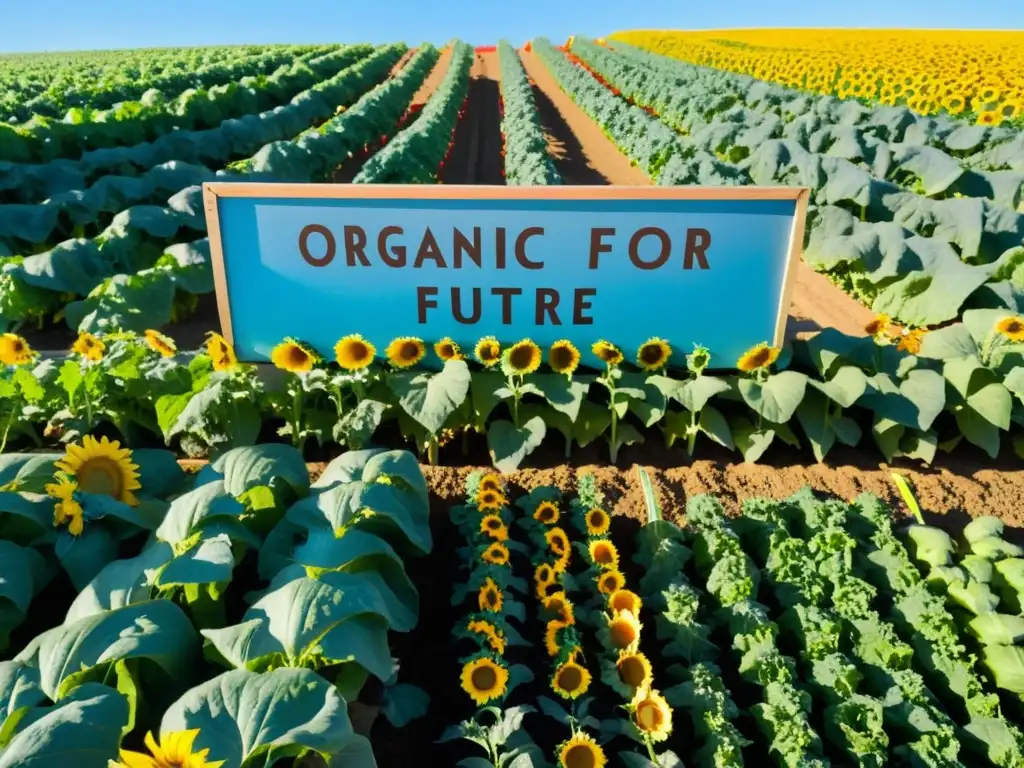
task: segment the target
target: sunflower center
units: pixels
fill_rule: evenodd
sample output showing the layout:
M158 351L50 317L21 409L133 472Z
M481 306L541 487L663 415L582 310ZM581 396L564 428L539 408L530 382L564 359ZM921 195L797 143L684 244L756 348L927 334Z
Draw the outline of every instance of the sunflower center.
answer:
M561 555L565 552L566 546L565 542L560 537L552 537L550 541L550 549L557 555Z
M595 756L591 747L585 744L577 744L569 748L565 753L563 759L566 768L595 768L596 764Z
M292 366L299 367L303 366L308 362L309 356L301 347L295 345L288 348L288 361Z
M604 576L602 582L602 590L609 594L617 590L618 585L617 576L613 573L609 573Z
M621 611L625 610L635 614L636 608L632 595L627 592L616 591L609 602L609 607L614 611Z
M412 361L417 359L420 351L417 343L412 341L403 342L398 353L401 360L406 361Z
M540 520L543 522L550 522L553 518L553 510L549 508L542 508L540 512Z
M524 345L513 348L510 352L509 359L510 366L516 369L525 369L532 366L534 355L534 351L530 346Z
M85 460L75 473L79 488L86 492L101 495L107 495L117 499L121 498L124 488L123 477L120 468L117 463L106 457L98 457Z
M1007 332L1013 334L1020 333L1024 328L1024 324L1020 320L1014 319L1009 320L1005 326Z
M664 716L660 708L655 702L647 701L643 701L638 706L636 712L638 724L646 731L653 731L659 729L662 725L664 721Z
M354 341L350 343L348 351L349 356L353 362L361 362L369 356L369 351L367 345L361 341Z
M751 354L750 363L751 366L757 368L763 367L767 364L769 357L769 352L767 348L763 348Z
M644 667L641 661L637 657L631 656L619 661L617 665L619 676L621 681L632 688L638 688L644 681L646 676Z
M486 522L487 528L490 530L497 530L501 525L500 520L492 519Z
M452 358L456 355L455 349L452 344L441 344L439 350L439 357L445 360Z
M636 632L632 624L622 619L613 622L610 627L610 638L613 644L617 648L625 648L631 645L636 639Z
M568 666L559 671L557 682L559 688L564 691L571 693L577 691L581 686L583 681L583 677L580 669L575 666Z
M497 593L493 590L488 590L485 594L484 598L487 605L493 608L497 606Z
M24 352L25 348L25 343L20 339L16 339L11 342L11 348L15 354L20 354Z
M497 682L497 677L494 670L488 666L483 666L476 669L472 672L472 681L475 688L480 691L485 692L493 690Z
M657 345L647 345L641 349L640 355L642 362L648 365L654 365L660 363L663 357L661 348Z
M485 344L480 348L479 355L482 360L486 362L490 362L495 360L498 358L499 348L496 344Z
M551 357L550 361L551 367L557 370L563 370L572 366L573 360L573 356L571 350L566 347L556 347L551 350Z
M605 565L611 564L614 560L610 548L606 546L600 546L595 549L595 561L600 564Z
M591 527L596 529L604 526L605 520L603 513L595 511L590 513L589 524Z

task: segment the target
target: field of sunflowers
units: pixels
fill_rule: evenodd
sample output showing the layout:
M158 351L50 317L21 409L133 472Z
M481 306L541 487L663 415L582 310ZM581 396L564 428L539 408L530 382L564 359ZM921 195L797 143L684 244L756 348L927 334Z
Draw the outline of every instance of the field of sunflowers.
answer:
M1024 766L1024 242L1024 33L748 31L639 32L473 49L469 44L253 46L0 57L0 768L402 768L413 765L471 768L741 768ZM427 338L421 329L375 345L371 317L342 319L327 349L285 336L261 362L241 359L218 324L201 185L210 181L463 184L793 185L810 189L802 298L858 311L842 330L811 315L789 318L800 332L725 359L696 339L653 336L635 348L567 337L541 347L525 328L503 337Z

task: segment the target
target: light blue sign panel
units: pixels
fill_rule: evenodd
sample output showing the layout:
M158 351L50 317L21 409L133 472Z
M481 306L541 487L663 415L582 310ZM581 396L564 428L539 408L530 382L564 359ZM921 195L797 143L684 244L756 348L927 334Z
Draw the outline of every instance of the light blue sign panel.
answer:
M395 336L418 336L430 343L449 335L470 352L479 338L494 335L505 345L527 337L545 347L565 337L582 349L585 363L596 364L589 347L601 338L619 345L631 361L642 343L654 335L670 341L677 364L696 342L712 350L712 368L731 368L743 352L759 342L780 343L788 307L783 307L803 231L802 190L690 188L552 188L323 186L212 184L206 194L222 324L241 360L265 361L284 336L305 340L330 360L339 337L358 332L375 344L380 355Z

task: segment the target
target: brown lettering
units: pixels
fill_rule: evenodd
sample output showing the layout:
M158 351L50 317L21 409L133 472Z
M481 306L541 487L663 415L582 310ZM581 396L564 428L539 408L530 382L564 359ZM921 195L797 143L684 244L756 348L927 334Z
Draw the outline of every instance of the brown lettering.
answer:
M386 226L381 229L377 241L378 252L382 260L387 266L397 268L406 266L406 249L404 245L396 245L389 248L388 243L388 238L392 235L403 235L403 229L398 226Z
M573 311L573 325L593 325L593 317L589 315L585 315L584 312L592 308L592 302L585 299L596 295L596 289L590 288L575 288Z
M537 288L537 294L535 316L535 325L545 325L544 317L546 313L549 317L552 325L562 325L557 313L557 308L559 301L559 295L556 289L542 288Z
M452 310L454 319L461 324L475 324L480 320L481 314L481 288L472 288L472 310L471 314L468 318L463 314L461 306L461 289L458 287L452 287L451 291L452 301Z
M496 269L506 269L506 244L505 235L506 231L504 227L496 227Z
M458 269L462 269L462 257L464 252L469 259L478 267L482 267L481 256L481 232L480 227L474 227L472 231L473 237L472 243L458 228L454 228L454 268Z
M415 261L413 265L414 268L421 268L424 260L429 259L433 260L436 266L440 268L446 267L440 248L435 237L429 227L427 227L419 247Z
M613 228L593 228L591 232L589 265L589 269L596 269L598 266L599 254L611 252L613 249L611 244L603 242L604 237L609 236L614 236L617 231Z
M706 257L706 250L711 246L711 236L708 230L701 228L688 228L684 256L684 269L691 269L693 266L693 260L695 256L701 270L706 270L710 268Z
M317 224L311 224L304 226L299 235L299 249L302 256L307 263L314 267L323 267L328 265L336 255L336 242L333 235L327 227ZM314 233L320 234L324 238L326 245L326 251L323 257L315 257L310 253L308 245L309 236Z
M671 242L667 233L662 229L655 227L643 227L636 231L630 239L628 249L629 258L638 269L647 270L657 269L665 264L671 255ZM649 235L653 235L660 240L661 248L659 255L652 261L645 261L640 258L638 248L640 241Z
M362 266L370 267L370 263L364 252L366 241L366 236L364 231L361 227L353 225L346 225L344 228L344 236L347 266L352 267L356 266L356 259L358 259Z
M522 288L491 288L492 295L501 296L502 300L502 325L510 325L512 322L512 297L518 295L522 295Z
M437 296L438 292L438 287L418 286L417 290L418 324L425 324L427 321L426 317L428 309L437 308L437 301L431 297Z
M526 241L531 237L543 235L545 230L541 227L528 227L521 232L517 238L515 244L515 256L520 265L526 269L536 270L543 268L543 262L529 260L525 251Z

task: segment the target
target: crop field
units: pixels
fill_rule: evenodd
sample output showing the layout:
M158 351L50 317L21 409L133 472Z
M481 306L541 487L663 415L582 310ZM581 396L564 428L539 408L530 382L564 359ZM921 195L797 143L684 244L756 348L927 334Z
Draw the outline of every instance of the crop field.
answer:
M258 766L570 768L715 766L1024 766L1024 55L1024 33L745 30L708 32L637 31L475 48L466 43L235 46L0 56L0 551L0 768L60 763L87 768L254 768ZM217 181L359 184L800 186L811 195L784 346L756 345L738 359L718 359L696 338L652 338L633 351L613 337L584 348L570 336L543 348L529 338L400 338L374 347L371 315L323 349L283 337L265 365L242 361L220 331L202 184Z

